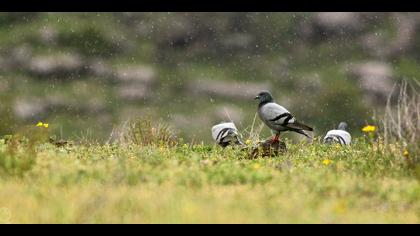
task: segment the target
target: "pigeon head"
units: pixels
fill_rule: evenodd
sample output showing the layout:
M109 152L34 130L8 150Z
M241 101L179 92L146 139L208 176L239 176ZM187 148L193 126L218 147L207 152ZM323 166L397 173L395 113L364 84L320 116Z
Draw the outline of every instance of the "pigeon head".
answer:
M264 103L273 102L273 98L271 94L269 93L271 92L266 91L262 91L253 99L258 100L259 100L260 104Z
M339 130L346 130L348 126L349 125L345 122L340 122L339 126L338 127Z

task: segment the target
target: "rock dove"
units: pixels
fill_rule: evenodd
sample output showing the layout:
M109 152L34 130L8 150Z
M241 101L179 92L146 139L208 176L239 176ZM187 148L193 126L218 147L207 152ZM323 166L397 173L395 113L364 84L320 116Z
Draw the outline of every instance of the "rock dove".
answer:
M298 122L290 112L282 106L274 102L271 94L267 91L262 91L254 98L259 100L258 112L259 116L264 123L270 128L276 132L275 136L272 140L273 142L279 140L280 132L287 131L293 131L306 136L306 137L311 138L303 130L313 131L313 128Z
M323 142L326 144L338 143L342 145L350 145L351 141L351 135L346 131L347 127L348 126L346 122L341 122L336 130L329 130L324 138Z
M223 147L234 144L238 144L242 145L244 144L240 141L238 131L234 123L230 122L226 123L221 123L212 127L212 136L216 143Z

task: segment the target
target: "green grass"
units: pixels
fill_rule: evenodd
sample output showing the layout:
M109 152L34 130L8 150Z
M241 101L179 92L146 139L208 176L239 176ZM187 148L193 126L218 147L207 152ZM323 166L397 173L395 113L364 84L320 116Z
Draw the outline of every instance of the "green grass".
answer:
M286 154L271 158L247 159L247 152L230 148L224 149L214 146L180 144L173 147L152 145L148 146L116 144L108 145L95 144L60 147L38 142L35 146L0 140L0 223L7 223L420 223L420 196L419 173L409 164L416 154L411 152L408 158L402 155L402 147L396 144L389 146L367 143L361 138L351 147L328 146L303 143L288 143L289 150ZM23 156L27 158L12 168L3 160L15 160ZM328 166L323 163L324 159L332 160ZM5 171L16 167L20 172ZM29 158L36 162L25 161Z

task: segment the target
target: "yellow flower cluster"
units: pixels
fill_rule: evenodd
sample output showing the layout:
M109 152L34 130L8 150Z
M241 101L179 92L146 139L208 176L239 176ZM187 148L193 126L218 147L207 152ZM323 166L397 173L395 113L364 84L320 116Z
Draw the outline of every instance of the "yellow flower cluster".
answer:
M48 123L38 122L36 126L38 127L42 127L47 128L49 127L49 124Z
M332 161L328 159L324 159L322 163L326 166L330 165Z
M362 128L362 130L363 132L368 133L375 132L376 128L376 126L368 125Z

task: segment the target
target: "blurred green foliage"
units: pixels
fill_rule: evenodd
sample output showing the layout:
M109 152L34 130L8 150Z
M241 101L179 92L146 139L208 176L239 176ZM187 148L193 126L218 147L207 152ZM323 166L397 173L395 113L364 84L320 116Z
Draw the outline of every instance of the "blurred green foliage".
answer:
M0 134L12 133L19 125L45 120L52 124L55 133L60 136L78 138L90 132L94 139L106 140L114 128L133 116L140 118L147 114L177 127L174 116L183 116L192 127L178 126L179 133L187 140L211 140L210 131L211 125L229 117L214 116L214 110L226 106L233 106L241 111L241 120L236 122L240 131L249 128L256 111L256 105L252 100L240 99L215 95L197 94L189 89L189 83L198 79L209 79L214 81L269 82L276 99L304 122L315 126L317 135L321 135L345 119L350 125L350 130L357 135L362 125L369 121L373 110L382 108L368 105L359 84L346 73L344 65L371 60L389 62L392 66L395 81L404 78L415 78L418 74L418 56L414 50L405 50L389 57L376 55L362 43L364 36L376 35L378 39L385 41L396 37L398 26L395 22L398 17L391 13L360 14L356 26L329 28L317 18L317 13L0 13ZM112 79L117 68L128 65L144 65L152 67L156 75L154 85L146 88L149 95L145 99L123 100L119 94L119 82ZM46 76L33 73L33 57L73 53L79 56L71 62L79 69L67 75L57 74ZM41 115L23 119L16 117L16 102L20 99L44 98L54 94ZM92 64L97 61L104 63L105 70L111 70L110 74L92 73ZM265 128L264 135L269 135L269 131ZM408 49L418 47L413 43ZM414 42L419 40L415 32ZM61 106L56 105L59 97Z

